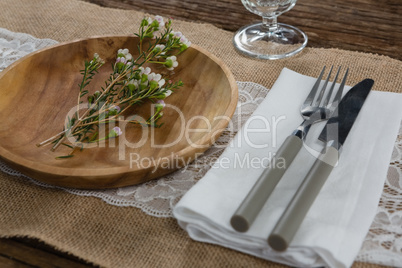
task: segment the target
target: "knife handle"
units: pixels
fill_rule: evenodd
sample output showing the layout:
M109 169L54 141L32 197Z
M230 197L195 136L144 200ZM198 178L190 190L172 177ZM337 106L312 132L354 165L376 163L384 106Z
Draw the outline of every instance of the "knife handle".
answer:
M268 243L274 250L281 251L286 250L309 210L325 182L339 158L339 150L331 146L327 146L322 152L321 156L315 162L287 207L271 233L268 238Z
M291 135L284 142L278 150L275 156L271 159L270 166L264 170L248 194L232 217L230 223L235 230L241 232L246 232L253 222L275 187L295 157L302 147L303 142L299 137ZM278 167L276 164L280 162L284 163L284 167Z

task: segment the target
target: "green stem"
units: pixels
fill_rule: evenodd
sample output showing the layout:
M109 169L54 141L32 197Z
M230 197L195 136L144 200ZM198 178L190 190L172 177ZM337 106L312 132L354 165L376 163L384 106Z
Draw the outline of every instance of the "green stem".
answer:
M92 105L89 109L87 109L81 117L82 118L78 118L77 122L72 125L67 131L67 132L75 129L82 123L83 119L95 105L97 105L102 97L106 94L118 80L122 78L121 76L117 76L119 77L117 78L111 82L107 88L102 93ZM57 148L64 140L66 136L66 132L61 132L64 133L64 136L53 146L51 150L53 151L57 149Z
M73 144L75 146L80 144L88 138L90 142L97 137L93 136L90 140L87 135L92 135L94 129L91 125L98 124L105 124L113 121L135 123L133 124L151 125L150 121L158 120L160 113L158 112L152 115L148 120L144 122L117 119L118 115L116 115L106 118L102 114L110 110L109 104L122 105L122 110L117 114L122 114L133 105L145 99L154 97L158 91L159 87L148 87L141 90L137 91L131 97L126 88L129 80L133 75L133 67L140 67L147 63L158 64L164 64L163 61L158 60L158 57L167 57L172 50L179 47L180 42L174 38L169 38L165 41L171 30L170 26L161 37L157 37L155 42L148 47L145 52L143 50L144 42L153 30L153 27L140 26L139 43L139 55L129 68L128 64L123 70L114 69L113 73L108 81L109 83L97 99L91 104L89 108L80 115L80 111L78 107L85 87L93 76L95 71L102 65L95 62L86 62L85 68L82 73L83 77L80 85L76 118L70 121L71 126L67 126L66 129L36 146L41 146L52 141L56 144L52 147L53 152L63 141L67 137L79 135ZM165 48L159 52L155 53L156 44L164 43ZM166 88L175 88L170 83ZM104 102L100 108L101 100ZM94 107L97 107L95 112ZM167 55L160 55L163 53Z

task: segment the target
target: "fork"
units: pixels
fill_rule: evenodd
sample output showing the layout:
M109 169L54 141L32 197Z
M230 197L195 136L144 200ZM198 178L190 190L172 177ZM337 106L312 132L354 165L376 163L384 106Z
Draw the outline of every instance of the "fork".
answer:
M301 107L301 114L304 120L302 124L291 134L300 138L303 142L312 124L324 120L328 120L328 119L334 111L338 105L342 97L343 91L347 77L348 73L348 68L346 71L342 81L336 94L331 104L329 104L330 99L332 95L341 67L339 67L326 98L323 100L324 93L328 84L329 79L333 69L332 65L328 75L328 76L317 96L317 92L320 84L321 79L324 73L326 67L324 66L317 80L302 106Z
M319 87L326 67L324 66L320 74L306 99L302 105L300 111L304 120L283 143L270 163L270 168L265 169L248 194L231 218L230 223L235 230L241 232L246 232L254 221L256 217L283 175L294 159L300 150L312 124L324 120L328 120L340 102L348 74L349 69L347 69L340 85L331 103L330 102L341 67L339 67L333 82L327 94L325 92L334 66L332 66L324 83L319 91ZM279 168L274 168L279 159L283 159L286 166Z

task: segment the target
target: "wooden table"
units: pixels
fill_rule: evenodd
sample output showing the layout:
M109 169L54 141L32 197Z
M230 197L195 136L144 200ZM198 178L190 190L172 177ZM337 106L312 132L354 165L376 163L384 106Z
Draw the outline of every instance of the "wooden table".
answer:
M298 27L307 33L309 39L308 46L329 48L333 47L341 49L386 55L402 61L402 9L400 0L384 0L380 1L370 0L324 0L320 1L310 0L300 0L294 8L280 17L278 21ZM134 9L153 14L157 14L183 20L199 22L210 23L220 28L234 32L242 26L260 19L259 17L248 12L242 5L240 0L171 0L167 1L159 0L84 0L101 6L126 9ZM78 258L61 253L36 240L15 239L0 239L0 267L93 267Z
M320 1L308 0L299 0L293 9L279 17L278 21L298 27L308 35L308 47L314 47L335 48L386 55L396 59L402 60L402 6L400 0L384 0L380 1L370 0L356 0L352 1L342 0L324 0ZM83 0L102 6L116 8L142 10L140 11L191 21L209 23L226 30L234 32L241 27L261 18L245 10L240 0L171 0L167 1L153 0Z

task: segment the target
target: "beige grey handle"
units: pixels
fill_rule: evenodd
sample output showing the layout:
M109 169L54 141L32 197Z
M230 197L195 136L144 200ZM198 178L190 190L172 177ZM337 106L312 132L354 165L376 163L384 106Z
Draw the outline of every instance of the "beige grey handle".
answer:
M269 168L265 169L255 184L241 204L232 217L230 221L232 226L236 231L243 232L247 231L253 222L270 195L277 184L301 148L303 143L299 137L293 135L288 137L281 146L274 157L272 159ZM279 167L278 163L285 164Z
M320 191L325 182L338 160L339 155L338 150L333 147L327 147L322 153L321 157L317 159L300 186L268 238L269 245L274 249L278 251L282 251L286 250L301 224L307 213Z

